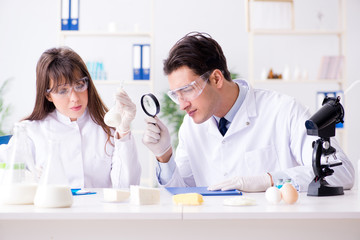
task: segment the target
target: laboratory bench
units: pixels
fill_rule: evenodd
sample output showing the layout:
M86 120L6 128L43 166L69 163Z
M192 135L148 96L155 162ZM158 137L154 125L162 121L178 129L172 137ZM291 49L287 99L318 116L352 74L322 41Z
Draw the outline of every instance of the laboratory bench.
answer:
M200 239L305 239L360 239L360 192L356 190L345 191L345 195L326 197L307 197L306 192L300 193L298 201L294 204L290 205L284 203L274 204L268 203L265 198L265 193L244 193L245 197L256 199L256 205L250 206L223 206L223 200L235 196L204 196L204 203L199 206L178 206L172 203L172 195L165 190L161 188L161 203L156 205L134 205L129 202L113 203L104 202L102 189L91 189L97 194L74 196L74 202L71 208L40 208L33 205L0 205L0 240L33 239L84 239L88 240L95 239Z

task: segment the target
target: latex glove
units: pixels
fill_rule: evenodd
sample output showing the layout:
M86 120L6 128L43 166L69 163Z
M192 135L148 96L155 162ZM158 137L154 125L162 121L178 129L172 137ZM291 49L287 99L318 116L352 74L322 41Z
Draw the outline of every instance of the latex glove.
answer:
M162 123L158 117L148 117L144 119L147 124L146 130L143 137L142 141L144 144L146 146L153 152L156 157L159 157L165 154L171 147L171 140L169 132L166 126Z
M229 190L236 189L247 192L257 192L266 191L267 188L271 187L271 179L270 175L268 173L258 176L250 176L242 177L238 176L218 184L214 185L208 187L208 190L220 190L224 191Z
M123 89L119 88L116 93L115 98L116 96L116 103L114 107L105 115L104 120L105 124L109 125L107 126L115 127L118 132L121 133L125 133L129 131L130 131L130 127L131 123L134 119L136 114L136 105L132 102L130 98L127 94Z

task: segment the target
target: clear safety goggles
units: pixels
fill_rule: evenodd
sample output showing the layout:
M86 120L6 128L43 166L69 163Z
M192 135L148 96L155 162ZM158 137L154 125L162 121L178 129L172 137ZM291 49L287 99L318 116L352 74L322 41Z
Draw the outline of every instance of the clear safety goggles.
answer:
M210 78L205 78L208 74L210 77L209 71L208 71L195 80L189 84L179 88L172 90L168 91L168 96L177 104L179 104L179 100L186 101L191 101L195 99L201 94L207 83L209 79Z
M85 91L88 87L88 77L85 77L78 80L72 85L68 84L60 85L56 87L51 89L47 89L47 93L51 93L55 96L60 98L69 97L72 91L73 90L80 93Z

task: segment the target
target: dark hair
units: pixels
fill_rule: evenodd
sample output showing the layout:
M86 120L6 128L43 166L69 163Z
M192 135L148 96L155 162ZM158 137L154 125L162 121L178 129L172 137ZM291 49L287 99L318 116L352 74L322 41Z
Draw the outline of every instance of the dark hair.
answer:
M206 33L194 32L190 32L178 41L172 48L169 53L168 58L164 62L164 67L163 69L165 74L168 75L182 66L186 66L192 70L198 75L202 75L206 72L211 71L217 69L221 70L225 78L229 81L231 81L231 76L229 71L227 67L226 59L224 55L221 47L210 35Z
M42 120L51 112L55 111L55 105L46 98L48 89L50 88L50 78L54 81L54 86L56 86L65 82L71 84L77 80L79 76L88 78L88 106L87 106L90 116L95 123L101 126L108 136L108 142L111 136L111 129L104 122L104 117L108 109L101 99L94 85L85 63L77 53L70 48L66 47L61 47L59 48L52 48L45 51L40 57L37 63L36 72L36 96L35 105L33 111L25 120Z

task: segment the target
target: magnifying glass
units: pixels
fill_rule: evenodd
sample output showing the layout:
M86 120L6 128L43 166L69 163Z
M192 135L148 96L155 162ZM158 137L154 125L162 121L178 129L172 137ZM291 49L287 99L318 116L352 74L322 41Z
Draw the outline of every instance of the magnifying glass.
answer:
M148 116L155 117L160 111L160 106L159 102L155 96L153 94L149 93L144 95L141 98L141 105L143 110Z

